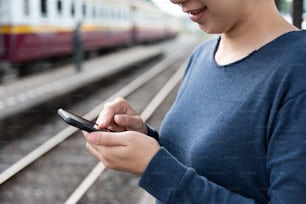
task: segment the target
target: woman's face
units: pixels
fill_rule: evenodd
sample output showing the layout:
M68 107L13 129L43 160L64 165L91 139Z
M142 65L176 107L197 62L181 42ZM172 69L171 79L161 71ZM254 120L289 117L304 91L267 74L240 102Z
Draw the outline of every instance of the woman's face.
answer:
M235 28L245 21L248 17L253 8L252 8L256 0L170 0L172 3L179 4L184 12L188 14L191 20L199 24L200 28L204 31L208 33L223 33L228 32Z

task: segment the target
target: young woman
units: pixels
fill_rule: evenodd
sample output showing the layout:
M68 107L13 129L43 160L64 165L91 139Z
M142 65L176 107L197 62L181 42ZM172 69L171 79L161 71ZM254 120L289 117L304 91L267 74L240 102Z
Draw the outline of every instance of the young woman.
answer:
M84 133L89 151L103 162L106 167L141 175L140 185L158 199L157 203L189 204L204 203L275 203L302 203L306 201L306 54L306 33L293 26L281 17L277 10L273 0L171 0L174 4L179 4L194 22L198 23L201 29L208 33L220 34L217 38L203 42L193 53L184 75L183 81L176 100L163 122L159 134L143 122L139 116L124 99L118 99L105 105L98 119L99 127L111 129L118 132L106 132Z

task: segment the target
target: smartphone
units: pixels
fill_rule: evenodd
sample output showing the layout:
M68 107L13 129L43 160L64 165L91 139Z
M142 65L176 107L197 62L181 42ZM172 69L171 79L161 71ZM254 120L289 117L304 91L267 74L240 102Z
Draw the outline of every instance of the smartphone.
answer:
M64 110L61 108L57 110L58 115L68 124L78 128L85 131L89 132L100 131L105 131L107 130L103 130L97 129L93 126L97 125L97 124L82 117Z

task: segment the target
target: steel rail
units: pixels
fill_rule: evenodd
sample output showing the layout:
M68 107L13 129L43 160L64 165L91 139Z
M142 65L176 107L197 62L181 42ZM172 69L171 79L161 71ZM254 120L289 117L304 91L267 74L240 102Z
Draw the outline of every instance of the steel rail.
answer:
M182 76L183 71L186 66L187 62L184 62L177 71L168 81L163 87L156 95L153 99L146 107L141 114L142 120L146 121L150 118L160 105L166 98L179 82ZM98 163L88 175L75 190L71 195L66 201L65 204L76 204L83 196L94 183L103 172L105 170L105 166L100 162L98 162Z
M9 167L0 174L0 184L2 184L18 173L24 169L36 160L48 152L78 131L78 129L73 127L69 126L63 130L41 145L28 154L18 161ZM106 101L112 100L118 97L126 97L139 88L148 81L152 79L160 73L169 67L179 59L182 59L186 54L186 50L178 51L171 56L160 62L154 66L148 71L130 83L113 95L106 100L84 116L90 120L94 120L102 109Z

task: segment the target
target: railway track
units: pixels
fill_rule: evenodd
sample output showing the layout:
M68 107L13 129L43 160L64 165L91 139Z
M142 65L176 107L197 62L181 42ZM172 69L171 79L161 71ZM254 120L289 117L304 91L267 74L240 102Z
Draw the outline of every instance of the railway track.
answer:
M32 145L34 150L27 154L17 159L5 167L0 174L0 203L81 203L90 203L103 198L103 203L135 203L138 201L141 191L138 187L138 178L128 174L105 170L103 166L85 150L84 141L79 131L72 127L67 127L46 141L42 142L36 136ZM91 96L95 102L103 100L108 101L120 96L128 99L138 112L141 112L144 119L148 120L156 110L162 102L176 86L179 81L182 74L182 69L177 70L177 68L188 55L185 48L160 62L116 92L111 94L107 97L97 97L101 94L94 94L96 96ZM83 116L91 120L95 119L103 106L103 102ZM48 131L48 125L39 127L43 135ZM77 105L76 110L86 110L86 108L81 108L78 106L88 106L88 102L83 102L83 105ZM57 118L54 123L58 123L62 127L66 126ZM173 98L171 96L167 109ZM161 121L158 119L153 124ZM106 93L104 89L101 95ZM100 91L96 89L96 93Z

